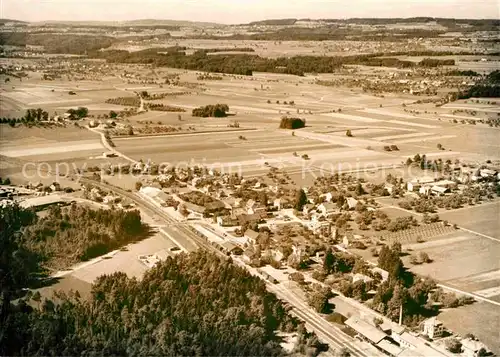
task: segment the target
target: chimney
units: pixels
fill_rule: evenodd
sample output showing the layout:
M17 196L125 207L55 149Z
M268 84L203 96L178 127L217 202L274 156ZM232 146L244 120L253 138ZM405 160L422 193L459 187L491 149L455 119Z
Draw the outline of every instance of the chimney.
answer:
M402 320L403 314L402 304L400 305L399 318L399 326L403 325L402 324Z

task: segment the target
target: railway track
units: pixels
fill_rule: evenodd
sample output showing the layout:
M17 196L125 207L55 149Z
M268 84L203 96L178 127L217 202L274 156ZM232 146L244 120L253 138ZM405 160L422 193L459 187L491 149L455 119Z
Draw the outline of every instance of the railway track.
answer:
M85 178L82 177L80 181L115 193L125 197L129 199L136 204L136 206L140 208L150 215L159 217L166 222L167 226L175 227L179 231L188 239L192 241L197 246L217 254L217 255L226 259L229 257L209 243L203 238L195 232L193 228L187 224L177 222L171 217L153 204L139 197L131 192L109 184Z

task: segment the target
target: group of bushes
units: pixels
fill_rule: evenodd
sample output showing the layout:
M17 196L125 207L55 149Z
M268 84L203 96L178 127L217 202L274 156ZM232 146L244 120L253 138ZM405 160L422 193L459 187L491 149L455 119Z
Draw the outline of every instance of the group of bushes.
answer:
M175 112L185 112L186 110L180 107L171 106L163 104L149 103L147 103L146 106L147 109L155 111Z
M221 76L207 74L197 75L197 80L221 80L224 78Z
M282 117L281 120L279 127L281 129L299 129L305 127L306 123L305 119L298 118Z
M208 105L199 107L192 110L192 116L197 117L226 117L229 110L229 108L227 104L217 104L213 105Z

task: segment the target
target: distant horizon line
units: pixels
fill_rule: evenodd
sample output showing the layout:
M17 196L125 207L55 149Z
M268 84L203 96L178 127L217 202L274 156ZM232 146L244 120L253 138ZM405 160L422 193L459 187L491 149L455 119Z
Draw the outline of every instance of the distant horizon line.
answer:
M341 21L354 20L370 20L374 19L379 20L408 20L412 19L433 20L470 20L474 21L489 20L500 21L500 19L494 17L490 18L483 18L485 17L475 18L447 17L417 16L407 17L399 17L354 17L322 18L315 18L305 17L297 18L293 17L273 18L267 18L240 23L226 23L210 21L203 21L183 19L159 18L141 18L122 20L93 20L89 19L83 20L55 20L49 19L32 21L26 20L7 18L0 18L0 22L7 22L40 23L46 22L51 23L83 23L87 22L106 23L122 23L144 21L164 21L181 22L202 23L206 23L224 25L247 25L252 23L268 21L290 20L303 21L327 21L337 20Z

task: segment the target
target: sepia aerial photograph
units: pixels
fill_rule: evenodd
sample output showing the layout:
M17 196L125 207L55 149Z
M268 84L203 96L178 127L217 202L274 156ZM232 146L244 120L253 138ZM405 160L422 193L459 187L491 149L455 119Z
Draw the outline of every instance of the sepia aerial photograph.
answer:
M0 356L94 356L465 357L500 356L500 2L493 0L0 0Z

